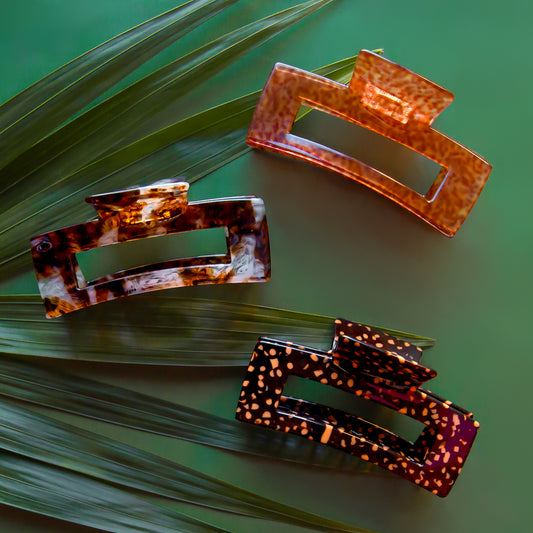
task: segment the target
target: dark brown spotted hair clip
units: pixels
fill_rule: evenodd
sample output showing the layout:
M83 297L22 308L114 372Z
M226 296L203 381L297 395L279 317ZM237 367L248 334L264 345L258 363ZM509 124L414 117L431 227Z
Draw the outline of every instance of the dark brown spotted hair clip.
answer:
M67 227L34 237L30 242L40 292L49 318L120 297L168 288L204 284L256 282L267 281L270 277L270 257L268 232L263 199L251 196L187 202L189 184L185 182L163 183L93 196L85 199L97 209L98 218L82 224ZM89 281L85 279L75 255L91 249L133 240L209 228L224 228L227 250L225 254L170 260L120 271Z
M350 84L344 85L312 73L280 63L275 64L264 88L250 126L247 139L249 145L303 160L334 171L363 184L399 204L424 220L449 237L455 234L471 210L486 182L491 170L491 165L464 146L431 128L432 121L454 100L452 93L417 74L370 51L362 50L358 56ZM425 194L420 194L363 162L332 149L290 133L297 113L301 105L314 108L366 128L406 146L441 165L437 178Z
M336 320L334 341L330 351L322 351L278 340L261 337L258 341L245 376L236 414L237 419L280 431L293 433L340 449L395 473L442 497L447 495L460 472L476 435L479 425L468 412L420 387L422 383L434 377L436 372L420 363L421 349L390 335L344 320ZM297 376L329 385L394 410L426 425L416 440L412 442L362 418L327 406L282 395L288 376Z

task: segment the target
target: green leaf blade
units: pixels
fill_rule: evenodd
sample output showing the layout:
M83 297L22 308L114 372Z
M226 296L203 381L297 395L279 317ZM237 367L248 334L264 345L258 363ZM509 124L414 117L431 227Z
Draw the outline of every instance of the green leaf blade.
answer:
M110 302L53 320L45 319L43 303L38 296L0 296L0 350L6 353L66 359L122 363L205 366L246 366L259 336L269 336L322 349L330 349L333 333L333 318L260 306L229 302L175 297L162 292L133 297L127 301ZM430 347L433 343L432 339L372 326L422 347ZM83 338L77 338L75 331L83 331Z
M261 497L181 465L129 446L24 409L8 402L3 402L0 423L0 449L37 461L65 469L122 487L175 500L252 517L268 519L307 527L317 531L335 532L362 531L356 528Z
M182 97L255 48L327 4L332 0L316 0L296 6L249 24L227 34L162 68L91 109L22 154L19 158L0 170L0 182L12 178L19 184L4 193L4 202L12 207L3 214L3 230L11 225L21 211L46 207L50 202L48 188L92 161L132 143L172 122L172 115L168 109L177 105ZM23 185L25 194L21 200L19 189Z
M53 467L17 454L4 452L0 457L0 503L53 517L70 522L109 531L132 531L157 533L161 532L204 533L221 533L223 530L184 515L153 504L144 499L125 490L64 469Z
M0 107L1 122L0 167L2 167L36 142L47 135L66 120L129 73L180 37L237 0L192 0L180 6L142 24L110 40L57 70L7 102ZM1 183L4 190L12 186L12 183Z
M267 430L262 430L244 423L209 414L198 410L78 376L57 371L52 372L36 365L2 356L0 360L0 397L32 404L155 434L179 439L223 450L303 464L355 472L368 471L373 466L339 450L293 435Z

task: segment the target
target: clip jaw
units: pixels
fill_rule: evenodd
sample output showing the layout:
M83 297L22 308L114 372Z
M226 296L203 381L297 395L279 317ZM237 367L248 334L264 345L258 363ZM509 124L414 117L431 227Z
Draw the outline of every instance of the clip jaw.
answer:
M267 281L270 277L270 257L268 231L263 200L254 196L187 202L189 184L184 182L158 184L93 196L86 199L97 209L98 218L85 223L64 228L34 237L30 242L40 291L49 318L120 297L162 289L201 284L256 282ZM95 248L137 239L224 226L228 251L225 255L215 255L172 260L125 270L88 282L80 270L75 254Z
M266 426L281 431L293 433L338 448L396 473L441 497L446 496L457 478L475 437L479 424L474 421L471 414L429 392L419 388L420 384L436 375L435 371L420 364L421 350L401 340L368 327L342 320L336 320L336 328L332 349L327 352L262 337L258 340L245 377L238 404L236 418L242 421ZM298 376L333 386L395 410L425 424L425 428L415 442L411 442L361 418L326 406L282 395L288 375Z
M370 51L362 50L358 55L353 75L348 86L288 65L277 63L269 76L257 106L248 132L247 141L249 145L303 160L336 172L365 185L389 198L421 218L449 237L455 234L471 210L486 182L491 170L491 165L462 145L430 127L435 117L453 101L452 93L417 74ZM426 195L421 195L390 177L358 160L319 144L290 133L296 114L302 104L325 112L369 129L411 148L441 165L441 171Z

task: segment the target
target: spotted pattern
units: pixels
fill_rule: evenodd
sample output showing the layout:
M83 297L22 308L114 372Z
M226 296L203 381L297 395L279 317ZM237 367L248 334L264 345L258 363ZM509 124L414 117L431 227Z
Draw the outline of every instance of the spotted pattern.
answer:
M267 281L270 277L270 256L267 224L263 200L254 196L187 202L188 183L178 182L138 188L90 197L86 200L97 208L98 218L85 223L64 228L34 237L30 242L40 292L49 318L120 297L161 289L202 284L254 282ZM75 253L131 240L224 226L228 250L226 254L174 260L138 267L114 273L90 282L86 281L79 267Z
M264 426L283 432L288 432L338 448L397 474L441 497L447 495L460 472L476 435L479 425L467 411L419 387L420 383L437 375L434 371L420 364L421 349L394 337L345 320L336 320L332 350L322 351L278 340L261 337L258 341L247 370L237 407L236 418L242 421ZM408 441L383 428L361 418L326 406L282 395L288 375L294 375L327 384L393 409L425 424L425 428L415 442Z
M248 132L247 143L251 146L279 153L327 168L365 185L389 198L421 218L449 237L454 236L466 218L483 189L492 168L485 160L462 145L430 127L436 117L453 99L452 93L413 72L369 51L362 50L359 54L351 81L347 86L294 67L277 63L269 76L257 106ZM356 159L290 133L297 111L302 104L325 112L367 128L404 145L437 162L443 168L426 194L422 195L384 174Z

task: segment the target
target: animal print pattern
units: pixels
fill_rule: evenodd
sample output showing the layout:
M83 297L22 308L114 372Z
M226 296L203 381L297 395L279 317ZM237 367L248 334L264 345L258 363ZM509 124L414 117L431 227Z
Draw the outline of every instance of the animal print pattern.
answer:
M331 350L324 351L264 337L259 338L245 376L236 412L236 419L284 432L288 432L338 448L397 474L441 497L446 496L457 479L476 435L479 424L472 418L472 414L420 387L422 383L436 376L436 372L420 363L422 350L390 335L376 331L367 326L339 319L335 321L335 334ZM397 411L425 424L425 428L415 442L411 442L381 427L361 418L327 406L283 395L284 386L289 375L302 377L332 386Z
M349 85L344 85L297 68L280 63L275 65L263 90L249 129L246 142L251 146L279 153L327 168L365 185L407 209L451 238L463 223L483 189L492 168L485 160L457 142L430 127L436 117L453 99L453 94L419 75L370 51L362 50L358 56L354 72ZM422 195L388 176L356 159L290 133L297 111L302 104L322 111L367 128L406 146L433 160L442 167L434 183L426 194Z
M271 270L268 231L263 199L251 196L187 202L189 184L184 182L158 184L93 196L87 199L97 210L98 218L82 224L67 227L34 237L30 242L40 292L49 318L120 297L168 288L204 284L259 282L269 280ZM76 259L76 253L131 240L217 227L225 227L228 253L221 255L172 260L116 272L90 282L85 279Z

